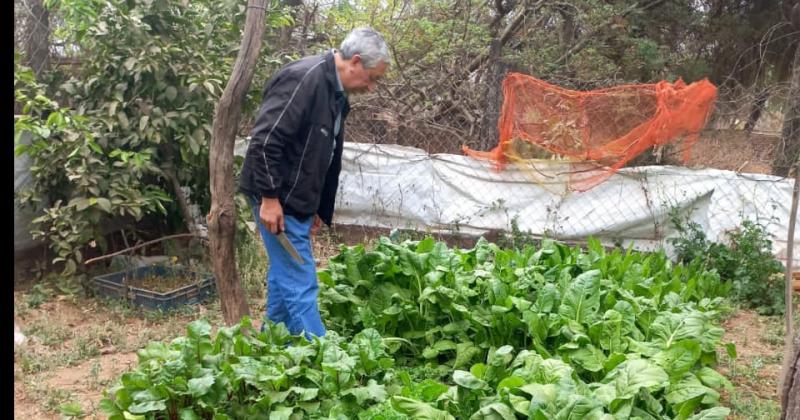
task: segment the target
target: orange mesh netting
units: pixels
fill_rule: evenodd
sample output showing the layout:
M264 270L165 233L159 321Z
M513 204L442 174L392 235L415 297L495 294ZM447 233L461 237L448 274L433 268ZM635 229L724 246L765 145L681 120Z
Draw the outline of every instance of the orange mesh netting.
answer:
M506 163L525 159L516 143L528 142L553 154L562 156L583 167L592 162L596 168L589 171L572 171L569 188L576 191L585 191L599 184L641 153L656 145L663 145L683 139L683 160L688 159L691 146L698 140L698 135L710 115L716 96L717 88L706 79L686 85L681 79L674 83L663 81L653 84L626 85L590 91L575 91L561 88L524 74L509 73L503 83L504 100L498 125L499 133L499 144L489 152L474 151L464 146L463 151L469 156L492 160L498 169L503 169Z

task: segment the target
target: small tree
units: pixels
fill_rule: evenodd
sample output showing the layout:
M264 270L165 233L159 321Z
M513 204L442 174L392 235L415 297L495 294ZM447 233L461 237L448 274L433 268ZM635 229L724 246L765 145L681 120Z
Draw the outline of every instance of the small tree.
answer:
M237 275L235 263L235 225L237 217L234 199L235 189L233 167L235 135L241 118L243 101L253 79L255 65L260 51L262 37L265 30L265 17L267 10L267 0L248 0L245 27L240 48L230 77L216 108L214 119L209 157L209 164L211 199L211 208L207 218L209 225L209 235L213 267L225 322L229 325L237 324L243 316L250 314L242 287ZM277 22L289 23L276 14Z

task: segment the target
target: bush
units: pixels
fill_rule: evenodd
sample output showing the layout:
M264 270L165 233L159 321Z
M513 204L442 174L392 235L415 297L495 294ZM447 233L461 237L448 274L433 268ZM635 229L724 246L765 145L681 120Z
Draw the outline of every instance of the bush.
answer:
M739 228L729 233L730 241L729 245L712 242L708 239L699 224L681 218L674 211L670 219L679 233L679 237L668 241L674 246L679 261L686 263L699 262L704 268L716 270L722 280L732 284L732 299L743 304L747 307L756 309L760 314L769 315L783 314L784 308L784 295L783 266L772 254L772 242L766 228L760 223L745 219Z

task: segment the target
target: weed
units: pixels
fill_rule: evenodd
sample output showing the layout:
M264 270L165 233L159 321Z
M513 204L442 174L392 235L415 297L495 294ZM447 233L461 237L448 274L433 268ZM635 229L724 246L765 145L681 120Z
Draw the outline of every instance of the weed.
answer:
M750 420L771 420L780 418L781 410L780 405L778 402L760 397L751 393L738 391L734 391L731 396L730 401L730 407L735 418L740 418Z
M89 377L87 381L90 388L92 389L96 389L100 387L105 385L104 382L100 380L100 375L102 367L101 368L100 360L94 360L91 365L89 373Z
M668 240L674 247L679 260L687 264L691 263L700 264L702 268L716 270L722 280L732 284L732 298L746 306L757 310L760 314L767 315L782 314L784 309L784 295L783 278L780 274L784 270L781 264L772 253L772 244L769 234L763 224L745 219L740 228L728 233L730 240L728 245L710 241L699 224L681 216L677 208L670 210L670 220L679 233L679 237Z
M22 352L18 355L17 359L20 365L22 372L26 374L34 374L45 370L50 367L42 357L38 357L38 355L26 352Z
M537 238L529 231L523 231L519 228L518 215L511 218L510 224L511 234L503 232L497 242L498 246L504 248L521 249L527 246L537 246L541 244L541 239Z
M100 347L112 346L121 347L125 345L126 339L123 326L119 325L112 321L107 321L102 325L96 326L92 326L89 333L96 341Z
M41 403L43 409L51 412L55 411L63 404L71 400L72 396L70 391L62 389L52 388L45 386L36 388L40 396L36 399Z
M53 291L43 283L38 283L32 286L30 293L28 293L26 303L29 308L38 308L42 304L49 300L53 297Z
M76 339L76 354L74 358L72 358L70 365L83 360L98 356L100 355L100 350L95 339L81 336Z
M58 346L73 336L71 331L62 325L51 320L43 318L31 324L23 331L26 336L31 337L35 337L44 345L50 347Z
M80 418L86 415L81 405L76 402L70 401L59 406L59 410L64 418Z
M20 317L18 318L23 318L27 316L30 312L30 308L27 302L18 301L15 295L14 304L14 314L15 318Z

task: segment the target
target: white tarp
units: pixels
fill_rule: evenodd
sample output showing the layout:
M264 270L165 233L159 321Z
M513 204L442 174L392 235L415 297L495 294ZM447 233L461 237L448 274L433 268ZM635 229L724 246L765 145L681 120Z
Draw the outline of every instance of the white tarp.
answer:
M14 192L15 196L14 209L14 249L15 255L19 253L31 249L40 243L31 237L30 230L30 223L37 215L33 210L28 207L21 207L17 201L16 196L19 191L29 185L32 180L29 170L30 164L30 158L26 155L23 155L14 157ZM27 144L30 140L30 136L24 132L20 138L20 144Z
M727 232L738 227L744 218L764 224L773 236L774 252L779 259L785 260L792 187L794 181L767 175L743 174L714 169L694 170L682 167L660 166L625 168L588 192L568 192L569 164L557 161L535 161L535 167L510 165L502 172L494 171L489 163L464 156L444 154L429 155L423 150L405 146L345 143L335 220L340 224L478 234L493 230L509 230L514 219L520 231L566 240L582 240L592 235L607 244L619 243L645 250L663 247L671 251L666 239L677 235L669 220L670 209L676 209L701 225L709 239L724 242ZM800 266L797 252L794 265ZM795 240L795 249L800 249L800 243Z

